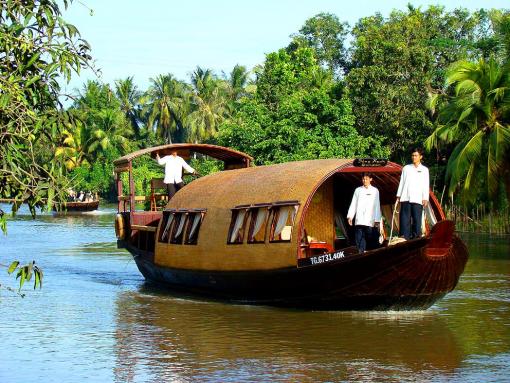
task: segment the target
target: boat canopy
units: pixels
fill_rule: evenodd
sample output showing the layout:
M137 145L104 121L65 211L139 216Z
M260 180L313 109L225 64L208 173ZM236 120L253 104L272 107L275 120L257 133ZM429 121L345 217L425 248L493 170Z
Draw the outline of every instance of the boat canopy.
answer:
M335 173L340 172L353 179L353 183L360 185L359 172L376 172L382 180L386 179L396 190L400 176L401 166L391 162L382 166L368 167L355 166L352 159L322 159L320 160L305 160L265 166L254 167L226 172L218 172L196 180L173 197L166 208L196 208L223 205L228 208L238 205L262 203L270 201L296 200L303 204L312 196L319 186Z
M185 159L189 159L193 153L199 153L225 162L225 169L231 169L249 167L254 158L244 153L231 149L219 146L206 144L199 144L181 143L179 144L170 144L153 147L139 150L124 156L114 161L115 172L120 172L127 171L132 160L143 155L149 154L154 158L158 154L161 156L169 155L172 151L177 151L177 154Z
M383 194L385 199L394 201L401 170L401 166L389 162L382 166L361 167L353 165L353 159L319 159L293 162L214 173L197 179L178 192L168 203L166 211L177 215L197 209L207 210L200 231L200 238L196 246L187 246L158 242L156 246L156 263L170 267L197 268L196 261L204 268L220 267L232 270L241 270L253 267L253 259L257 260L256 268L288 267L296 264L296 253L301 256L303 236L309 235L334 246L334 214L336 208L345 214L347 210L344 205L350 202L354 188L361 184L360 173L367 171L374 172L374 176L385 183L388 191ZM261 225L251 224L250 217L254 217L261 211L273 211L280 216L289 217L282 221L283 230L277 229L270 217L267 223L267 236L259 238L265 245L263 250L256 238L250 238L249 229ZM223 255L220 257L202 257L204 251ZM237 233L248 232L248 240ZM264 223L259 230L264 233ZM276 213L285 210L285 215ZM261 218L268 217L262 212Z

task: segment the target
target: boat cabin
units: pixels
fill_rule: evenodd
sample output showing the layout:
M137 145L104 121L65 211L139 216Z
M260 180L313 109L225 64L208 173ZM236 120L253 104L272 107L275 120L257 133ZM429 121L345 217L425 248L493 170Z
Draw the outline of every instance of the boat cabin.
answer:
M346 215L355 189L361 185L362 172L372 172L373 178L372 185L379 189L384 223L384 237L388 240L393 228L393 236L398 235L398 216L393 211L402 166L383 160L328 159L300 161L264 166L251 166L251 157L229 149L207 145L178 144L146 149L115 161L118 190L123 191L119 175L123 171L129 171L129 184L133 187L132 159L141 154L162 155L177 147L184 158L194 151L224 160L226 170L195 179L175 194L163 210L135 211L136 197L132 187L128 196L119 194L119 227L117 233L120 245L162 267L195 270L222 270L226 271L263 270L305 266L321 259L318 255L326 254L330 257L342 257L358 253L354 243L353 229L347 223ZM425 228L429 230L437 220L444 220L444 215L438 202L431 193Z

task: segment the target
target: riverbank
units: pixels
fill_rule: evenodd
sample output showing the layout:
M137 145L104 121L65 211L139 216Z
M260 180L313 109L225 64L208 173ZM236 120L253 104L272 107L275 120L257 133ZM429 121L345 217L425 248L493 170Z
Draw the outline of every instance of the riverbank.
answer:
M506 235L510 234L510 210L508 207L497 211L493 211L486 209L485 205L482 204L474 208L470 209L457 206L445 206L444 209L447 218L453 220L456 224L456 230L460 232L475 233L482 233L500 235Z

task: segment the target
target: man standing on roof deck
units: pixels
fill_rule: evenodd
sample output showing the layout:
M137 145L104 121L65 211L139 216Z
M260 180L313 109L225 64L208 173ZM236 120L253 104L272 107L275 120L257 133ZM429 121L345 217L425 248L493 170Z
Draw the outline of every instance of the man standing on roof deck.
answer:
M397 193L396 204L400 203L400 236L405 238L406 240L421 237L422 233L422 219L423 209L427 207L429 199L429 173L428 168L421 164L423 153L420 148L414 148L411 153L412 159L412 163L403 167L400 181Z
M355 189L351 203L347 215L349 225L353 226L353 219L355 216L355 239L358 250L362 253L367 249L377 248L375 239L379 235L374 231L378 231L381 219L381 210L380 206L379 193L378 189L371 185L372 177L372 173L362 173L362 186Z
M169 200L174 196L177 191L181 189L184 185L182 178L182 170L183 168L188 172L192 174L196 174L195 170L186 163L183 158L177 155L177 150L172 150L171 155L164 156L163 158L160 158L159 153L156 153L156 159L159 165L165 166L165 176L163 182L167 185L168 196Z

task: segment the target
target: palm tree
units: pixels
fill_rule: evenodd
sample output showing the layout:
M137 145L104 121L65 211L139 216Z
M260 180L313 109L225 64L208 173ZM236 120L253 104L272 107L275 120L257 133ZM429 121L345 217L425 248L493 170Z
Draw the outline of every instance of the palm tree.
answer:
M166 143L172 143L172 136L182 138L184 134L184 130L182 121L187 105L186 101L189 93L189 89L185 83L177 80L170 74L166 75L160 75L154 79L150 79L152 84L142 99L143 106L143 113L148 116L148 129L155 129L157 134L166 139Z
M123 80L115 80L115 88L116 94L120 102L120 108L130 122L137 139L140 138L140 100L142 94L134 83L133 80L133 75Z
M449 182L449 191L451 195L459 185L463 183L463 195L469 199L476 191L476 184L483 179L488 187L489 195L494 195L502 178L505 183L508 200L510 201L510 118L510 63L500 64L492 57L488 62L482 59L476 63L461 61L452 65L447 73L446 85L454 89L453 95L436 95L431 98L430 105L432 109L439 104L438 127L426 141L427 148L438 147L441 142L456 145L448 161L446 177Z
M214 76L211 70L207 69L197 68L191 77L191 81L193 90L192 99L192 110L186 118L186 125L189 131L189 139L195 142L199 142L215 136L219 125L227 115L226 84L224 81L220 80Z
M123 115L118 110L110 109L104 109L98 112L99 126L94 128L91 132L89 141L86 144L87 153L94 154L96 157L107 150L112 147L118 147L126 151L129 146L130 141L129 139L133 134L132 128Z
M87 143L89 140L89 132L85 124L79 120L75 120L74 125L68 125L67 128L62 131L62 144L55 149L55 157L62 158L67 169L72 170L77 167L84 165L89 165Z
M232 101L236 101L247 94L246 87L248 83L249 77L250 72L245 68L247 67L237 64L236 64L231 72L228 77L224 75L224 77L228 84L228 93L229 97Z

